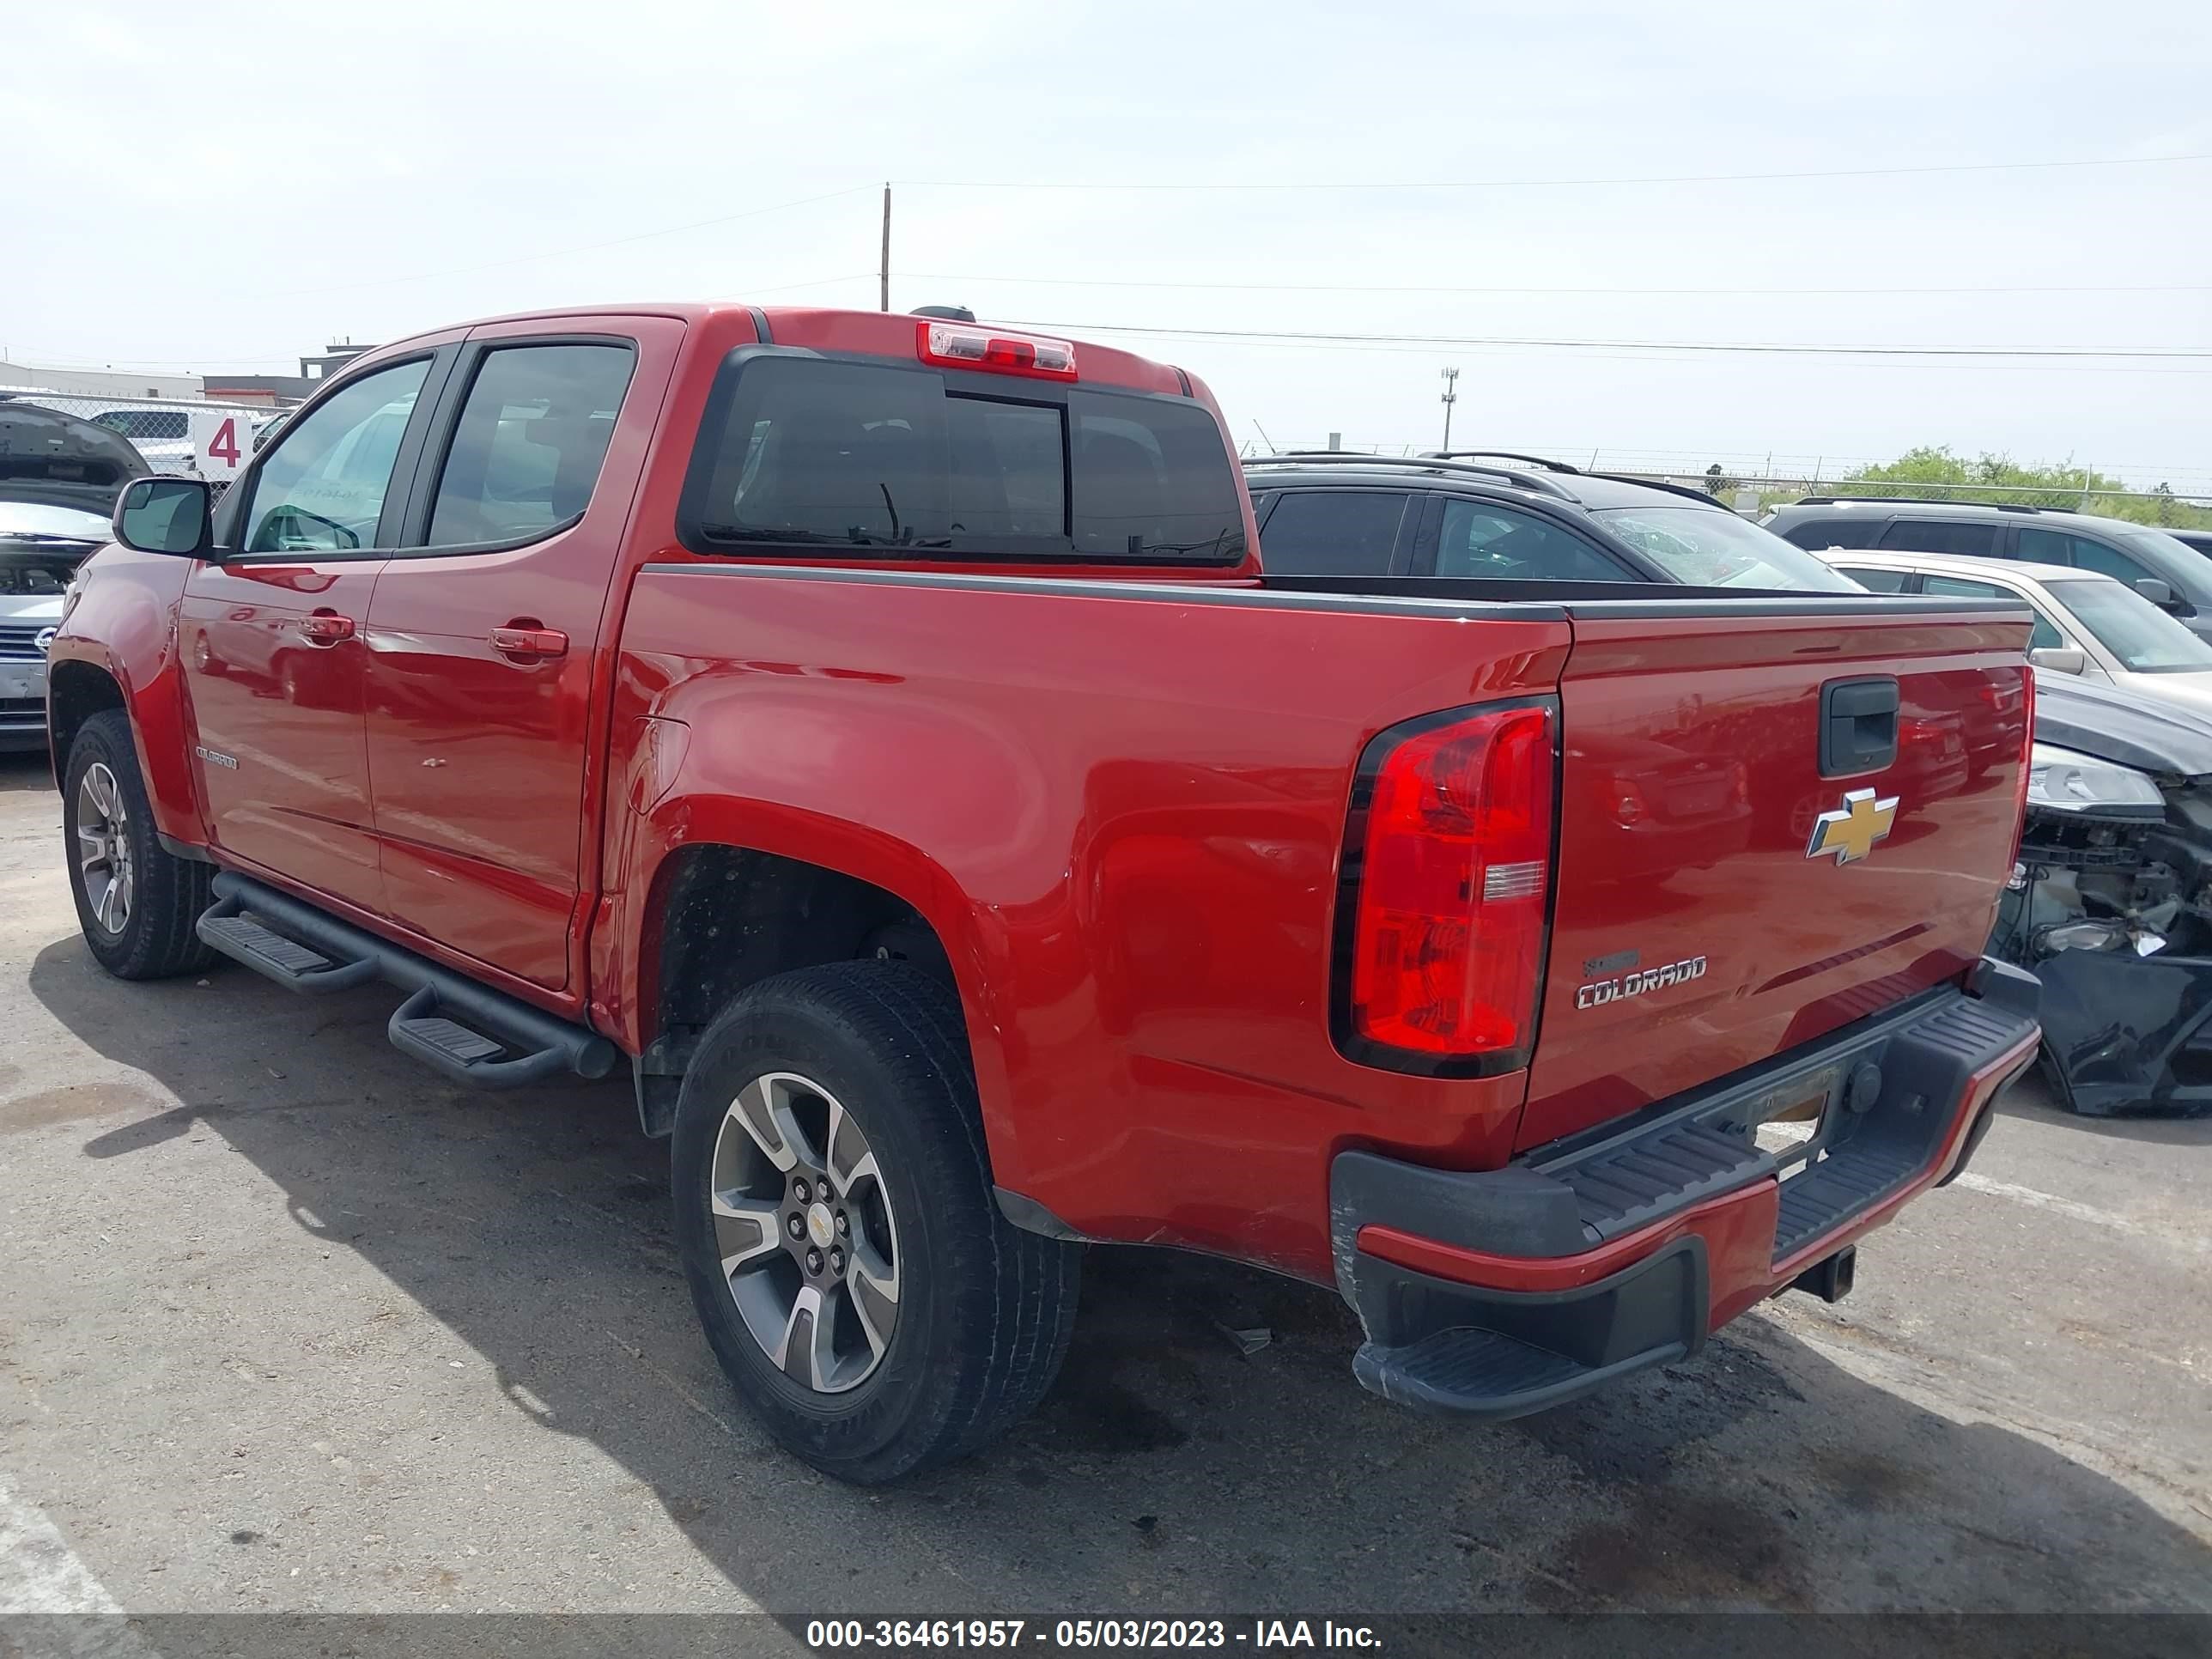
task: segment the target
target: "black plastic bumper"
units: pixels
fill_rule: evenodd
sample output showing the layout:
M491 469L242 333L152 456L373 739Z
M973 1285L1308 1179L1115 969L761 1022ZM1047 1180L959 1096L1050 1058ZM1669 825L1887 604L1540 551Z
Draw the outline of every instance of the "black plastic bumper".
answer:
M1362 1318L1367 1338L1353 1365L1364 1387L1397 1402L1490 1418L1520 1416L1573 1399L1633 1371L1685 1358L1702 1346L1716 1306L1741 1304L1785 1286L1826 1240L1843 1249L1853 1223L1923 1180L1951 1144L1970 1090L1985 1091L1948 1173L1955 1176L1988 1128L1997 1093L2033 1060L2038 981L2017 968L1986 960L1972 977L1973 990L1938 990L1696 1092L1533 1152L1497 1172L1443 1172L1362 1152L1344 1152L1332 1164L1332 1231L1339 1287ZM1504 1288L1425 1273L1360 1248L1360 1230L1370 1225L1485 1259L1484 1272L1499 1279L1559 1278L1543 1270L1650 1231L1654 1249L1601 1277L1564 1289ZM1779 1178L1773 1239L1761 1263L1732 1263L1733 1283L1715 1285L1705 1238L1693 1231L1667 1237L1667 1224L1693 1207ZM1754 1130L1784 1105L1818 1096L1827 1103L1812 1139L1778 1153L1760 1150Z
M2212 957L2160 954L2142 958L2124 951L2062 951L2039 963L2036 970L2045 987L2042 1017L2046 1042L2069 1107L2082 1115L2198 1115L2212 1111Z

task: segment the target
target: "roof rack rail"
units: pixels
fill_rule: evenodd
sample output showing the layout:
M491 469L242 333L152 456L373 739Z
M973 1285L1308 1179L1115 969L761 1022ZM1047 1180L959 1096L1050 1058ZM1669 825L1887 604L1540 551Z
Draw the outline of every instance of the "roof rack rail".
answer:
M1841 495L1825 494L1802 496L1787 505L1881 504L1891 505L1924 505L1943 507L1967 507L2033 514L2046 512L2075 510L2022 503L1981 501L1946 497L1923 497L1876 495ZM1992 485L1970 488L2004 489L2016 486Z
M1391 456L1361 454L1352 451L1282 451L1270 455L1243 458L1242 465L1247 467L1263 466L1274 463L1315 464L1364 466L1383 469L1402 468L1481 477L1502 481L1514 487L1570 501L1578 499L1553 479L1539 473L1453 459L1421 456Z
M1434 459L1491 459L1516 461L1550 471L1577 475L1582 470L1565 462L1516 452L1481 449L1424 451L1425 458Z
M1583 475L1676 495L1724 512L1735 513L1734 509L1705 489L1667 480L1620 473L1596 472Z

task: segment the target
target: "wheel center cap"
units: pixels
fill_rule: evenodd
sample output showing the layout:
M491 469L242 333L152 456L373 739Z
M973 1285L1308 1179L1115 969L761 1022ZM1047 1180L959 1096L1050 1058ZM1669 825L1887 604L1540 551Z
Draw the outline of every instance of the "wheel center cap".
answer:
M825 1203L817 1202L806 1211L805 1225L809 1237L817 1247L827 1248L832 1244L836 1235L831 1211Z

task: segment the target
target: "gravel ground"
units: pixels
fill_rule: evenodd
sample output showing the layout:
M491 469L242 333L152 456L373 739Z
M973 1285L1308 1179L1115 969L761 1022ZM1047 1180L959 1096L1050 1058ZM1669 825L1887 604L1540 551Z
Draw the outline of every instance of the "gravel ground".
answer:
M449 1089L386 1043L386 992L304 1001L237 969L136 988L106 979L81 945L62 869L57 799L39 761L0 757L0 1605L101 1605L139 1612L675 1611L1246 1613L1256 1609L2212 1609L2212 1122L2096 1124L2057 1114L2033 1085L2014 1092L1966 1182L1923 1200L1862 1248L1857 1291L1838 1309L1794 1297L1748 1315L1686 1364L1539 1419L1486 1429L1406 1415L1362 1393L1349 1373L1355 1328L1332 1295L1223 1265L1164 1253L1093 1251L1075 1356L1039 1415L988 1455L890 1492L844 1490L775 1451L728 1391L696 1329L669 1241L663 1146L639 1138L625 1083L483 1096ZM1243 1356L1219 1322L1267 1324L1273 1342Z

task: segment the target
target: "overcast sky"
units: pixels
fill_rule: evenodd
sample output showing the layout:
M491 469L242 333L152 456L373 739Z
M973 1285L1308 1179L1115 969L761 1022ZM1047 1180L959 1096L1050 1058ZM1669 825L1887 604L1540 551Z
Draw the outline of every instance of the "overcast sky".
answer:
M0 191L0 353L34 363L189 369L277 368L332 339L381 340L465 318L554 303L701 296L873 307L881 181L896 179L892 303L963 302L984 316L1050 325L1608 341L2212 349L2212 161L1697 183L1500 184L2146 158L2212 153L2212 8L2197 0L2104 3L1353 5L1061 4L623 4L110 5L11 6L0 84L15 146ZM1433 445L1443 365L1461 368L1455 441L1589 458L1876 459L1919 441L2060 459L2212 492L2212 357L2132 362L1869 359L1478 345L1268 344L1185 334L1101 337L1181 364L1212 384L1241 442Z

